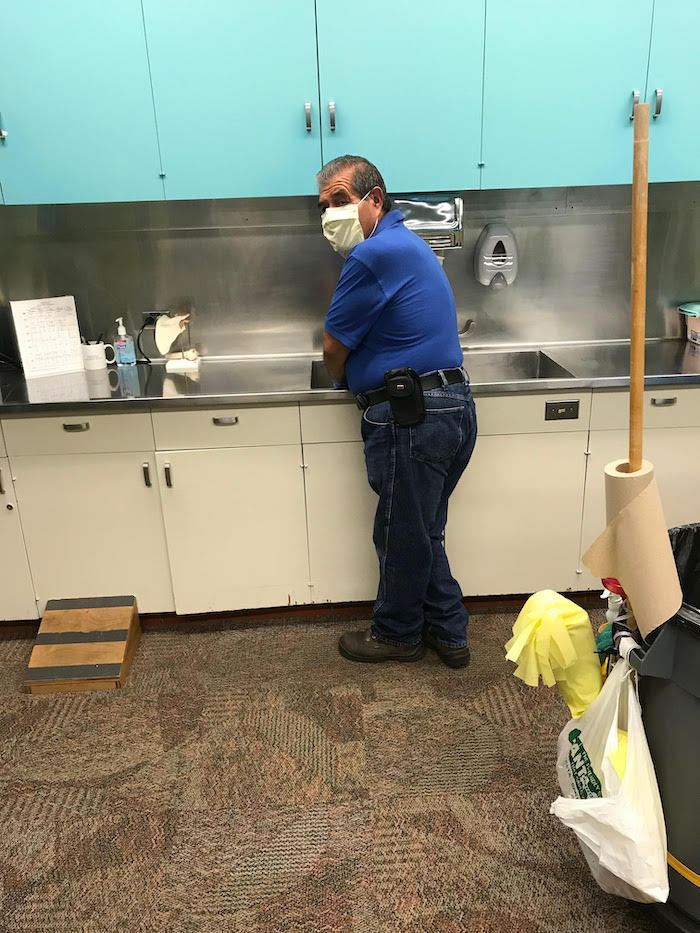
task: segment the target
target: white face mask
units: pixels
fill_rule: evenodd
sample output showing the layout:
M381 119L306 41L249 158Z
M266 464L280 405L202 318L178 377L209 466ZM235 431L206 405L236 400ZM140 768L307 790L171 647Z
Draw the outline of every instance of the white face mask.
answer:
M363 230L359 220L359 204L367 198L370 191L358 203L326 208L322 216L322 227L324 235L334 250L345 258L351 249L365 239ZM376 223L372 233L376 230Z

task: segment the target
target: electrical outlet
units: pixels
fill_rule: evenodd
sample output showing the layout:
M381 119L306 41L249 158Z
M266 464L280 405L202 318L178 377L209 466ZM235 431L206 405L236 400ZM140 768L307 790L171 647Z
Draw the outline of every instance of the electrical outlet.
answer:
M169 314L167 310L153 310L151 311L146 311L142 312L143 322L143 327L154 326L158 317Z
M545 421L560 420L577 420L579 417L579 400L571 400L573 401L550 402L546 402L545 409Z

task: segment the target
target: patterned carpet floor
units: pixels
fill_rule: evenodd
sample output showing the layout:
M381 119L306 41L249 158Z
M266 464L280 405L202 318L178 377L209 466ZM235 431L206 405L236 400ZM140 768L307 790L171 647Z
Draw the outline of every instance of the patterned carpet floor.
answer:
M556 737L568 714L556 691L527 688L514 679L502 652L515 616L483 613L471 617L472 665L464 671L449 670L431 653L416 664L356 665L342 659L335 648L338 634L361 623L201 627L146 631L126 687L120 691L31 697L20 691L32 644L30 639L0 638L0 931L6 933L382 933L657 933L661 929L648 909L603 894L591 880L575 839L547 812L557 790L554 774Z

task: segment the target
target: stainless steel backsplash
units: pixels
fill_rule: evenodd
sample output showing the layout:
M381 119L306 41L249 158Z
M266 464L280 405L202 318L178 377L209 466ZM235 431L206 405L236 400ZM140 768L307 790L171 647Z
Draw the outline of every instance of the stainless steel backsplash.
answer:
M69 293L75 296L82 332L87 338L113 338L115 317L123 315L131 334L140 328L144 310L193 307L192 340L205 356L320 352L323 321L342 263L322 237L314 200L309 198L78 205L0 208L0 351L14 352L8 301ZM463 192L465 213L464 248L447 251L444 267L455 293L460 327L470 318L476 323L465 345L530 344L624 338L628 337L631 187L614 187ZM677 303L700 298L700 183L650 185L647 336L680 336ZM499 291L479 285L473 275L473 249L485 222L504 220L515 234L519 253L519 273L515 284Z

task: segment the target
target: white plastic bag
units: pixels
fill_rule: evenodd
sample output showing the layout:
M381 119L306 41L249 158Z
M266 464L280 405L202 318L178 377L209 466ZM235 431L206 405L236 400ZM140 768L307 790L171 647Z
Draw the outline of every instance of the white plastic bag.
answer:
M621 659L616 664L598 696L579 719L571 719L559 737L557 773L563 796L555 800L549 810L576 833L594 878L604 891L642 902L666 901L669 893L665 824L654 770L643 727L640 708L631 676L632 669L626 660ZM626 763L624 756L624 733L627 737Z

